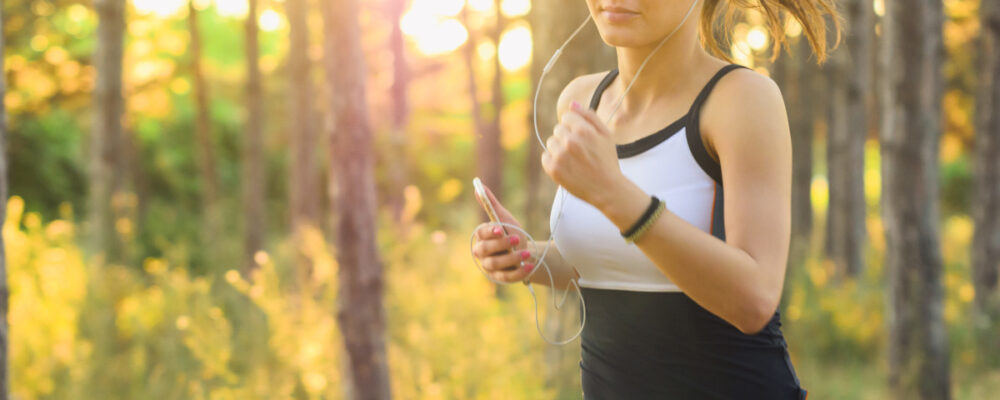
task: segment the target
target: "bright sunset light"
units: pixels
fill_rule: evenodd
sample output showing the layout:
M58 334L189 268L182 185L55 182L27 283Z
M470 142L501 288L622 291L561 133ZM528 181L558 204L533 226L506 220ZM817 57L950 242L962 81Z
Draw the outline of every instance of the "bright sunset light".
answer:
M263 31L275 31L284 26L284 16L273 9L267 9L260 13L258 20L258 24Z
M214 0L217 12L219 15L224 17L241 18L245 17L248 13L248 4L246 0Z
M501 12L508 17L513 17L527 15L530 10L531 6L530 0L503 0L501 4Z
M760 27L755 27L748 32L746 40L750 47L755 50L762 50L767 46L768 42L768 36L766 32Z
M501 37L499 47L499 53L501 66L505 69L509 71L517 70L528 65L531 59L532 46L531 33L528 27L521 25L505 32Z
M132 2L134 7L139 14L153 14L157 16L164 17L176 14L183 8L187 6L187 0L133 0Z

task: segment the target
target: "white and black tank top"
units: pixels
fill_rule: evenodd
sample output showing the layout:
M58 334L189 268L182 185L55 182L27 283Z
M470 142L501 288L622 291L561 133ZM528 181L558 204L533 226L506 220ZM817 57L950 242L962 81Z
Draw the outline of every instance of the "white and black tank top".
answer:
M594 207L561 189L554 200L550 226L554 225L561 196L566 196L554 241L564 259L578 270L582 295L585 301L586 324L581 335L581 382L584 400L639 399L721 399L804 400L809 393L800 386L781 329L780 313L776 310L767 325L757 334L744 334L731 324L697 304L667 278L637 246L625 242L616 226ZM631 143L617 145L619 164L624 174L645 191L664 200L669 210L700 229L725 241L721 167L705 150L698 128L700 108L719 79L727 73L742 66L731 64L720 69L702 89L686 115L662 129ZM596 110L603 92L618 74L612 69L598 86L589 107Z
M727 72L743 66L732 64L721 68L703 88L686 114L664 128L630 143L616 145L620 168L625 176L649 194L661 198L668 210L695 226L725 241L722 180L720 166L706 151L699 132L699 110L714 86ZM550 229L556 227L554 242L560 253L569 264L574 266L580 274L579 283L581 287L651 292L680 291L635 244L628 244L621 236L619 230L599 209L561 189L555 196L550 217ZM615 68L607 74L597 87L590 102L590 108L596 111L604 91L617 76L619 72ZM558 227L555 222L560 210L562 214ZM563 196L567 196L561 210L559 206Z

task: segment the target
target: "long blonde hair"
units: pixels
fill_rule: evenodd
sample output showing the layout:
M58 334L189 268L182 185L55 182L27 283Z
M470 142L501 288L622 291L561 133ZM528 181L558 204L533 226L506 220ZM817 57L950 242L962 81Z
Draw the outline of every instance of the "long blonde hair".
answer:
M736 12L742 10L755 10L763 14L773 44L772 51L772 60L777 57L783 45L787 48L787 39L785 33L785 19L791 17L797 21L817 58L818 63L824 62L828 54L827 43L827 14L833 24L836 38L833 48L839 44L841 33L841 18L831 0L706 0L702 11L700 28L702 44L711 53L732 62L728 52L722 49L715 29L717 21L722 20L719 31L724 43L729 44L731 27L734 25Z

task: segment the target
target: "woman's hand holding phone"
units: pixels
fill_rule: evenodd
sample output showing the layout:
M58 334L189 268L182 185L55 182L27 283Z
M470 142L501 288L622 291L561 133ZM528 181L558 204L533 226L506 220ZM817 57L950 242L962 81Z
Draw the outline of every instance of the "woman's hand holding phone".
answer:
M472 249L473 255L478 258L483 267L494 281L509 283L522 281L528 276L535 266L530 262L531 254L526 238L515 231L507 233L500 224L489 222L478 225L475 231L477 240ZM510 224L521 228L520 224L505 207L501 205L489 188L482 185L488 197L479 201L489 201L492 205L500 222Z

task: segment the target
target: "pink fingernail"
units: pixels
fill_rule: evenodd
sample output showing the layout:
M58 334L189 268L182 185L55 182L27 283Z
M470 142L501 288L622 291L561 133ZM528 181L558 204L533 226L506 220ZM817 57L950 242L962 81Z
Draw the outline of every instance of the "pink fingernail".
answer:
M520 240L518 236L511 236L509 240L512 245L516 245L519 244Z
M530 257L530 252L531 251L525 250L520 253L522 259L526 259Z
M530 263L529 263L524 266L525 271L530 272L534 267L534 265Z
M496 227L493 229L493 233L498 235L501 234L502 230L500 227Z
M579 102L573 101L571 103L571 108L578 111L580 108Z

